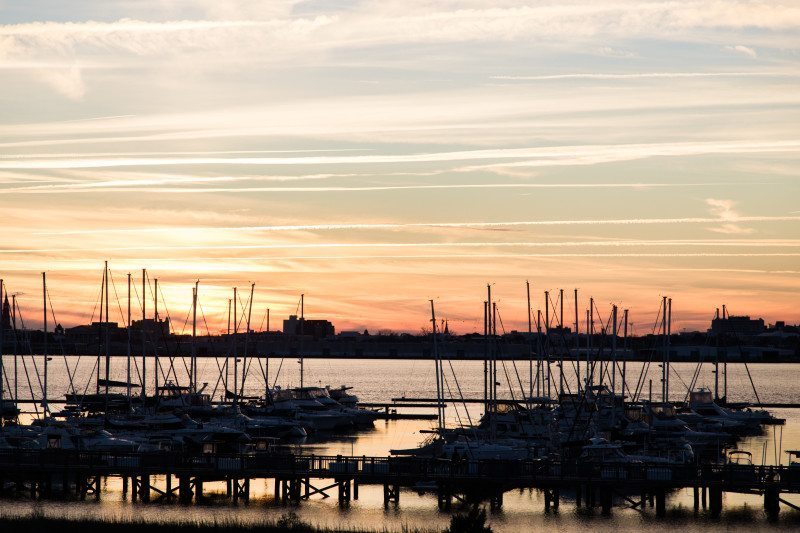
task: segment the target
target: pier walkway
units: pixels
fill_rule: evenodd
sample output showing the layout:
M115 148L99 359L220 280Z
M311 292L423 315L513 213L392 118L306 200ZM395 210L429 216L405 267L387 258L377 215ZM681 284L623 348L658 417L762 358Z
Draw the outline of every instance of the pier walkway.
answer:
M358 486L363 485L383 485L384 505L399 504L401 488L437 494L439 509L448 510L454 500L474 502L489 501L493 510L502 507L503 492L528 488L542 490L545 496L545 510L557 509L562 494L574 498L577 505L597 506L609 514L614 503L642 509L648 504L655 507L657 516L665 514L665 498L668 491L693 488L695 509L708 507L713 516L722 511L723 491L762 495L767 514L777 516L782 504L798 509L782 495L800 493L800 467L737 465L681 465L630 463L597 465L547 460L514 461L506 460L453 460L413 457L324 456L270 453L189 455L173 452L91 452L56 449L36 450L0 450L0 488L6 492L27 493L34 498L73 498L100 497L102 477L121 477L125 496L130 491L132 501L177 501L185 503L203 500L203 483L224 481L227 495L234 502L250 500L250 480L260 479L274 480L276 502L283 505L298 503L313 496L327 497L336 489L340 506L345 506L358 497Z

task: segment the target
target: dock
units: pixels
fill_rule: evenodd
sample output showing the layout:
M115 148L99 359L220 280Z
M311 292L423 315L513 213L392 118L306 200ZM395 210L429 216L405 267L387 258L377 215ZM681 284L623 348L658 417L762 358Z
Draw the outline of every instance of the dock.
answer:
M640 509L650 504L659 516L665 516L665 500L667 492L689 488L693 489L695 510L708 507L712 516L721 514L724 492L762 495L768 516L777 516L782 504L798 510L796 505L785 500L783 495L800 493L800 467L738 465L671 465L660 463L586 464L552 460L454 460L417 457L322 456L269 453L188 455L174 452L89 452L57 449L0 451L0 487L7 492L30 495L34 499L54 498L101 499L102 478L117 477L122 479L124 496L143 503L154 501L190 503L204 501L204 482L225 482L227 495L234 504L250 500L250 481L264 479L273 481L276 504L295 505L314 496L329 497L335 489L340 506L345 507L358 498L358 487L364 485L383 486L384 506L399 505L402 490L436 493L440 510L449 510L454 500L469 502L489 501L492 510L501 508L504 492L521 489L538 489L545 493L545 511L558 508L562 493L574 494L577 506L601 507L603 514L610 514L614 503Z

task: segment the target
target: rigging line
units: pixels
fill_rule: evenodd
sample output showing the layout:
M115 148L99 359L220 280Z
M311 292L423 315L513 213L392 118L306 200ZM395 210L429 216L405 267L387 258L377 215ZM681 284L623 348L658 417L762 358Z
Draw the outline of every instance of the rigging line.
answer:
M745 360L744 362L744 356L742 348L742 340L739 333L735 331L734 335L736 340L737 348L739 352L740 359L743 363L758 405L761 405L761 401L755 385L750 371L749 366ZM728 309L727 317L730 317L730 309ZM726 392L726 401L727 399L727 389ZM726 360L727 362L727 355Z
M75 389L73 379L74 373L70 371L70 367L65 352L63 342L63 337L59 337L58 340L59 347L65 364L69 382L69 386L68 390L72 390L73 394L75 393ZM53 320L53 324L58 324L54 311L51 294L49 288L46 290L51 314ZM80 361L79 357L75 367L77 370L77 365Z
M272 388L274 389L277 384L278 378L279 378L282 367L284 360L283 356L280 360L278 368L276 374L273 384Z
M84 403L88 391L91 384L91 380L87 380L86 385L80 398L78 405L79 410L82 411ZM99 361L93 358L94 362L92 368L89 375L94 375L95 371L99 368Z
M24 356L21 356L22 364L28 385L31 395L31 399L34 400L33 404L35 409L35 413L37 418L39 417L39 413L38 406L37 402L35 402L35 396L32 384L28 370L26 361Z
M132 360L134 367L136 371L137 379L142 386L144 391L146 384L143 383L141 372L138 363L137 358L132 355ZM142 308L142 300L139 296L137 287L138 283L132 283L131 286L133 290L136 299L137 307L140 311ZM142 322L141 327L142 331L144 331L144 322ZM144 352L140 356L145 357Z
M701 355L695 370L690 386L690 390L688 390L684 398L684 402L688 401L691 391L695 389L700 376L701 371L704 361L705 363L706 354ZM705 342L704 346L708 346L710 342L709 336L706 334Z
M109 268L109 275L111 283L114 293L116 301L117 302L120 315L120 319L121 323L127 323L127 319L122 309L121 305L121 301L118 294L113 275L113 273Z
M263 332L263 326L266 319L267 313L270 310L268 309L270 308L266 307L259 327L259 331L262 332Z
M653 346L656 342L654 338L650 340L650 348L648 351L648 359L642 367L637 382L636 388L634 389L635 393L633 401L637 401L641 395L651 364L654 350L653 351ZM651 333L654 337L660 321L663 304L659 304L659 309L652 328Z
M448 364L451 370L455 384L461 400L463 404L466 415L470 426L472 426L472 422L471 417L467 408L466 402L464 402L464 398L461 387L456 375L454 368L452 364L452 360L448 358Z
M521 398L525 398L524 386L523 385L516 364L516 360L512 359L512 363L517 379L520 388L521 394ZM499 320L502 333L506 334L502 318L499 307L497 309L497 317ZM509 380L507 374L507 378L509 389L513 388L510 380ZM514 398L513 391L512 392L512 399ZM504 367L506 362L503 362Z
M455 403L453 405L457 421L459 426L463 428L464 426L457 407ZM442 377L448 391L448 395L453 398L452 392L447 377L443 373Z

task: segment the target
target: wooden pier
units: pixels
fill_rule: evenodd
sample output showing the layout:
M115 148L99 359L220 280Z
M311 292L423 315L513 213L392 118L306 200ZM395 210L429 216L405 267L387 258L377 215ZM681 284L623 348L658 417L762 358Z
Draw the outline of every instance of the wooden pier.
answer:
M612 465L579 464L546 460L524 461L488 460L481 461L402 457L326 456L261 453L230 455L211 454L187 455L171 452L132 453L90 452L50 449L46 450L0 450L0 487L7 493L28 494L33 498L101 498L102 478L121 477L123 494L133 501L200 502L204 498L204 483L223 482L232 503L249 502L251 481L258 479L274 480L276 502L281 505L295 505L314 496L328 497L336 490L340 507L345 507L358 498L359 485L383 486L384 506L399 505L401 490L436 493L440 510L449 511L454 500L465 502L489 502L492 509L502 508L504 492L528 488L544 491L545 511L557 510L564 495L573 495L577 506L600 507L603 513L610 513L614 504L642 509L649 504L659 517L665 514L666 494L679 489L693 488L695 510L707 507L713 517L721 513L724 492L762 495L768 516L777 516L782 504L798 509L783 495L800 493L800 468L744 465L672 465L636 463Z

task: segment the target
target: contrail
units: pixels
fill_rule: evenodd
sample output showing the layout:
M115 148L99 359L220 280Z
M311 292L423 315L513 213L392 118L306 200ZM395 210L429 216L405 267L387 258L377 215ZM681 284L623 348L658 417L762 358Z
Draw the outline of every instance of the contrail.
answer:
M105 168L136 166L212 165L314 165L404 163L541 158L557 161L564 158L578 158L584 165L586 159L594 157L604 162L617 159L631 159L658 156L682 156L721 153L756 153L790 151L800 148L800 140L779 141L740 141L718 142L631 144L617 145L590 145L497 149L409 154L355 155L292 157L245 157L233 158L211 157L161 158L125 158L0 161L0 169L60 169Z
M94 152L72 153L38 153L0 154L0 159L15 159L69 157L73 158L110 157L160 156L171 155L175 156L198 155L206 155L210 154L219 155L267 154L294 153L325 153L375 151L370 148L345 148L341 149L314 149L270 150L220 150L198 151L155 151L133 152ZM118 117L102 117L91 119L81 119L80 121L98 120ZM131 116L135 115L121 115L119 117ZM70 122L79 122L77 121L66 121Z
M489 79L517 81L537 81L583 79L612 80L617 79L660 79L693 78L734 77L799 77L800 73L780 72L650 72L648 73L577 73L546 75L523 76L515 75L507 75L491 76Z
M156 178L143 180L117 180L102 182L93 182L19 187L0 189L0 194L60 194L115 191L124 192L190 194L238 192L303 193L336 192L373 192L403 190L470 189L560 189L624 188L639 189L669 187L698 187L712 185L723 185L719 183L702 183L682 184L660 183L502 183L468 184L404 185L369 186L329 186L307 187L202 187L198 188L186 187L151 187L160 183L169 183L171 178ZM259 178L226 176L224 177L177 177L171 182L182 183L234 182L256 180ZM344 175L309 175L295 180L291 178L285 180L264 178L268 181L296 181L316 179L329 179L333 177L340 177ZM140 187L130 187L138 183L145 185Z
M733 247L768 247L789 248L800 247L800 240L774 241L720 240L701 240L693 241L667 240L643 241L602 241L530 242L428 242L406 243L373 242L369 243L299 243L220 245L183 245L179 246L161 245L153 245L110 247L103 247L102 250L110 251L185 250L244 250L267 249L316 249L361 248L472 248L498 247L502 248L513 247L598 247L677 246L700 247L716 246ZM34 253L86 252L101 250L100 248L58 248L40 249L31 248L27 249L1 249L0 253L5 254ZM785 253L774 253L764 254L758 253L753 256L785 256ZM746 253L736 255L749 256L754 254ZM791 256L800 254L789 253Z
M231 231L254 232L287 231L310 231L396 229L427 228L506 228L536 226L579 226L602 225L633 225L731 223L760 222L800 222L800 214L790 216L741 216L733 218L695 217L673 218L629 219L550 220L516 221L399 223L352 223L256 226L238 226L216 227L211 226L191 227L124 228L108 229L74 230L37 232L33 234L46 235L96 234L117 233L174 233L180 231Z

